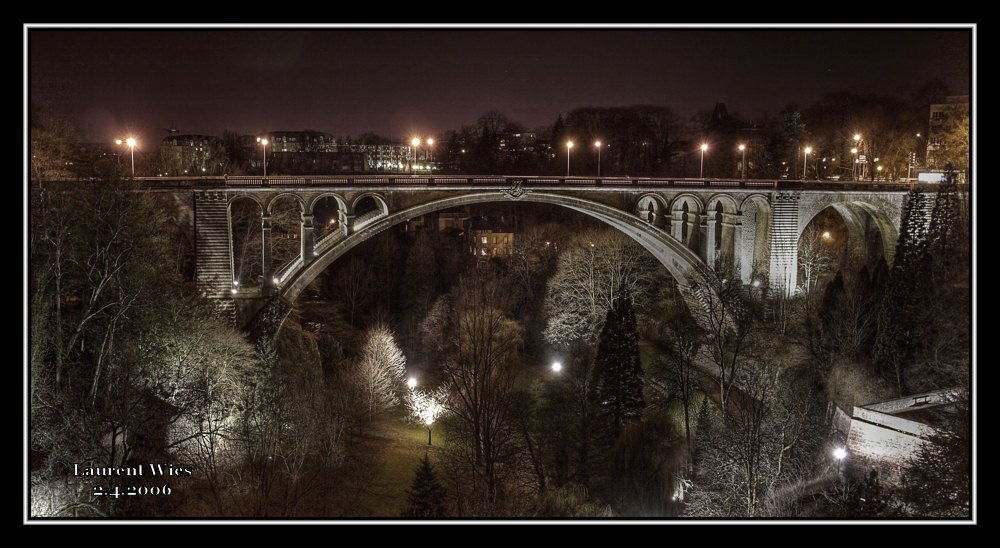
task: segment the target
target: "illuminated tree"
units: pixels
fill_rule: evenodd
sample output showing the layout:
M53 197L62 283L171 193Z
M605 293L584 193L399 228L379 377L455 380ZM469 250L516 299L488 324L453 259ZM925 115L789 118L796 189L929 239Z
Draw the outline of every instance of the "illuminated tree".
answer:
M830 271L834 264L835 257L829 245L824 240L822 231L813 226L808 226L798 241L798 267L802 271L804 282L803 286L804 292L808 293L812 291L822 275Z
M396 344L392 333L386 324L379 323L367 330L364 336L364 342L359 356L355 361L350 371L349 383L356 392L358 403L364 411L367 421L375 419L379 414L396 406L399 402L398 394L404 378L406 358Z
M428 429L428 445L431 444L430 430L439 417L445 413L448 393L444 387L431 391L423 391L416 389L411 389L404 398L405 405L412 419Z
M556 272L550 280L547 289L545 308L548 320L544 335L547 342L562 349L577 343L592 343L603 324L606 314L618 297L633 299L643 299L649 294L657 275L662 275L663 268L638 244L618 231L604 230L581 234L563 250L559 257Z

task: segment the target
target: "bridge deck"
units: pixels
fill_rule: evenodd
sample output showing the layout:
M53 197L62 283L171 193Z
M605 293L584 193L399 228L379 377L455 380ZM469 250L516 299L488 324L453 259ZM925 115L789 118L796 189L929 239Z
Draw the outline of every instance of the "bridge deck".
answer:
M137 181L151 189L200 189L250 187L281 188L338 187L459 187L479 186L488 187L519 185L527 187L595 188L649 187L664 188L716 189L841 191L842 192L905 192L918 183L854 181L825 181L756 179L694 179L672 178L621 177L590 178L586 177L467 175L412 176L392 174L388 175L335 175L258 177L254 176L178 177L137 177ZM81 182L77 179L45 181L46 183Z

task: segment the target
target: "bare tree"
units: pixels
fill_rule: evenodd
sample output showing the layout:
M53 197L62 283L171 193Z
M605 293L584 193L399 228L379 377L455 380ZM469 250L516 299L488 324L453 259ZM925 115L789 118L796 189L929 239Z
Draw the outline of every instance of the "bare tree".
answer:
M722 272L732 272L729 268L713 269L702 267L700 281L692 285L692 293L696 298L698 305L692 307L692 314L705 333L702 355L716 369L720 398L723 408L727 408L733 388L737 383L748 360L751 348L750 336L756 321L752 303L749 299L741 282L733 276L727 276Z
M522 339L521 328L506 315L508 292L492 274L481 273L472 278L463 280L453 293L451 313L446 332L451 334L443 367L452 394L447 406L459 421L458 444L481 489L481 501L489 508L493 508L499 501L504 466L516 447L517 433L512 414L511 403L514 392L516 372L513 363Z
M696 363L701 354L702 338L702 333L688 318L677 318L668 325L667 340L670 351L669 355L661 357L660 364L666 373L666 380L677 399L681 402L684 416L685 436L689 460L693 451L692 442L691 413L695 394L699 388L700 371Z
M835 257L829 245L825 243L821 231L810 225L805 230L799 240L798 247L798 267L802 270L804 282L803 286L804 292L808 293L812 291L821 276L833 269Z
M357 310L365 305L371 297L373 285L372 279L373 275L372 268L368 262L353 257L339 268L333 281L347 305L351 324L353 327Z
M233 245L235 278L244 286L258 286L258 277L261 273L262 253L262 232L261 209L257 203L247 199L233 201L230 207L230 225L232 233Z
M575 241L567 245L560 255L556 272L548 284L545 309L549 321L544 333L546 340L557 347L564 348L575 342L593 341L603 322L608 310L619 296L632 299L644 299L648 294L653 281L661 268L643 248L623 234L609 229L604 231L593 231L578 236Z
M357 392L359 399L358 403L364 411L366 422L371 422L381 413L394 407L400 402L399 393L404 379L406 358L396 344L393 334L387 325L380 323L368 329L365 334L362 348L359 356L351 366L349 374L349 382Z
M756 517L767 515L775 499L781 498L786 488L808 475L821 442L822 420L819 399L806 383L789 383L780 379L778 366L765 362L758 362L743 371L741 386L744 397L722 414L713 410L707 400L699 421L697 457L691 499L685 511L696 516Z

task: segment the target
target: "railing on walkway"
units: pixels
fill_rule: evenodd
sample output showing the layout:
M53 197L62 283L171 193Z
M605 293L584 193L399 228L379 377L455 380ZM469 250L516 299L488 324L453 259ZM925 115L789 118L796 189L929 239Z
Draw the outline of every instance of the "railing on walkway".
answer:
M152 189L273 188L360 187L402 188L409 187L453 187L505 186L520 185L526 187L603 188L627 187L780 190L858 191L892 192L909 190L914 184L933 185L929 183L903 182L774 180L734 179L707 179L609 176L601 178L584 177L530 176L463 176L459 175L415 176L389 174L382 175L333 176L329 175L303 176L217 176L195 177L138 177L137 181ZM77 179L48 181L44 183L83 182Z

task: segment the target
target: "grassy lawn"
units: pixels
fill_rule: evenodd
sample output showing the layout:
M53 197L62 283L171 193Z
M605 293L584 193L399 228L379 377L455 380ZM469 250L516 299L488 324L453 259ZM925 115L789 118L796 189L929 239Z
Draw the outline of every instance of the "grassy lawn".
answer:
M336 515L347 517L398 517L406 503L406 491L410 486L420 460L428 452L426 428L400 418L393 418L360 437L353 435L347 443L354 444L348 463L343 471L347 483L333 495L333 505ZM443 429L435 429L433 433L434 446L430 448L431 462L436 463L435 454L440 446L445 443Z

